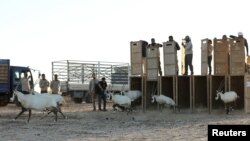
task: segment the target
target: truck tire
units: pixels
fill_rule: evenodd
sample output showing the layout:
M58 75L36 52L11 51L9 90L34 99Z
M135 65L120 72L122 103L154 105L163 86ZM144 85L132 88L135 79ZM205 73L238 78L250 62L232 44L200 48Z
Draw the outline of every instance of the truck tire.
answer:
M82 103L83 101L83 99L81 98L74 98L74 102L77 103Z
M2 95L0 95L0 107L6 106L9 102L10 99L9 99L8 95L4 94Z
M92 103L92 98L91 94L88 93L86 96L85 101L87 103Z

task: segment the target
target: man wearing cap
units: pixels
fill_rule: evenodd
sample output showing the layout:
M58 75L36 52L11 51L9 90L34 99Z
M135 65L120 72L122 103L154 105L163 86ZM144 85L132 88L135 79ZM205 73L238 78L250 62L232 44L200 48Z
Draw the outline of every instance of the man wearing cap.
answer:
M193 48L191 40L189 36L186 36L185 39L186 43L185 46L182 42L183 47L184 45L185 51L185 71L184 75L188 75L188 65L191 72L191 75L193 75L193 67L192 63L193 53L192 47Z

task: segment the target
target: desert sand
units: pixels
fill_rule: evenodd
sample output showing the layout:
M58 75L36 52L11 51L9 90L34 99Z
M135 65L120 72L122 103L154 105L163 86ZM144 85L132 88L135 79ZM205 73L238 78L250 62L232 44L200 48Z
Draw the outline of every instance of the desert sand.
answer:
M128 116L126 112L112 110L112 103L107 103L108 111L105 112L101 111L92 111L92 103L86 103L76 104L68 97L66 97L67 104L62 107L62 111L67 117L67 119L63 119L61 115L58 115L58 121L54 122L54 116L52 113L43 119L40 118L46 114L42 112L33 111L30 122L27 124L28 111L16 120L13 120L16 115L20 112L20 108L13 104L10 104L5 107L0 107L0 140L5 141L168 141L207 141L207 128L209 124L237 124L250 125L250 114L245 114L243 110L235 110L228 115L226 115L224 109L221 109L214 111L210 114L204 109L199 111L191 112L188 110L183 110L175 113L171 110L166 108L161 112L156 109L150 109L143 113L139 106L133 114Z

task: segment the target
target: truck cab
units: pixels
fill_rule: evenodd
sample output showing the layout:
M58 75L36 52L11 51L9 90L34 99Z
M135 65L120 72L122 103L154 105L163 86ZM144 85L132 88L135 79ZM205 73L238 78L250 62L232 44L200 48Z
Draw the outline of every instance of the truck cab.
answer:
M0 59L0 106L6 106L9 102L10 104L10 99L13 95L13 91L17 86L17 90L21 91L21 87L20 83L21 79L24 75L24 72L27 72L31 89L35 88L34 87L34 83L31 71L29 67L15 66L10 66L9 60L7 59Z
M11 74L10 77L10 90L13 90L17 87L15 86L19 86L17 88L18 91L21 91L21 85L19 85L21 80L21 77L22 79L24 77L24 73L25 71L28 75L30 86L31 89L35 88L34 87L33 79L32 74L30 68L26 67L16 66L11 66L10 69Z

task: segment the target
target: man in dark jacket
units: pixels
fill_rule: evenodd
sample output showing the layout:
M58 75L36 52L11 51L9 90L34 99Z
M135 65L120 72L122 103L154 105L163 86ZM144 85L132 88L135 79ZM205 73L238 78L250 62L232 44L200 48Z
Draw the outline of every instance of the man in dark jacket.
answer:
M162 44L156 43L154 38L151 39L151 44L147 45L149 46L147 47L152 49L157 48L159 52L158 55L159 53L158 60L158 67L160 76L162 76L161 64L160 59L160 53L159 48L162 47Z
M101 78L103 79L98 83L98 85L100 89L98 97L98 107L100 111L102 111L101 106L101 102L103 99L103 111L107 111L106 108L106 97L105 93L107 85L106 80L105 82L105 77Z
M242 32L238 32L238 37L233 35L230 35L230 37L237 40L238 39L243 39L244 41L244 45L246 48L246 54L248 57L248 45L247 40L243 37L243 33Z
M174 42L175 46L174 44L176 52L177 53L178 50L180 50L180 46L179 46L178 42L176 42L173 38L173 36L169 36L169 41L167 42ZM177 70L176 74L178 75L179 71L178 63L178 59L177 54L176 55L176 70Z
M175 42L175 48L176 50L180 50L180 46L179 45L173 38L173 36L169 36L169 41L171 41Z

